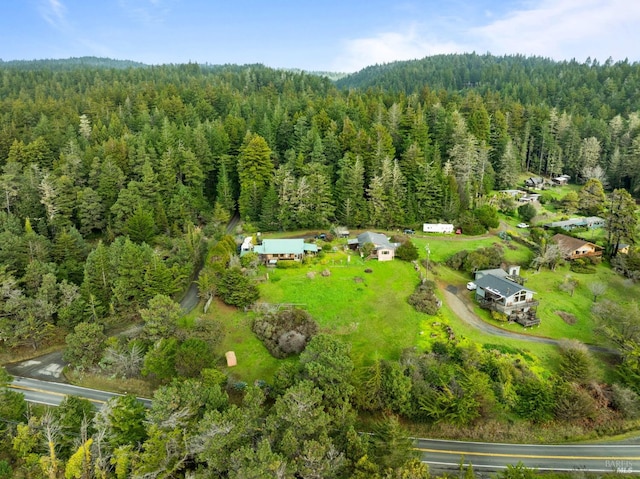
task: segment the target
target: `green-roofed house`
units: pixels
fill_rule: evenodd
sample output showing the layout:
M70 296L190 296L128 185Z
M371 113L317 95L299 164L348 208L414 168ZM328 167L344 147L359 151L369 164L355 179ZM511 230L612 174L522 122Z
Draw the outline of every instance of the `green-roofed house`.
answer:
M254 247L253 251L258 254L261 261L265 264L275 266L278 261L301 261L306 254L314 253L318 252L317 244L305 243L303 239L264 239L261 244Z

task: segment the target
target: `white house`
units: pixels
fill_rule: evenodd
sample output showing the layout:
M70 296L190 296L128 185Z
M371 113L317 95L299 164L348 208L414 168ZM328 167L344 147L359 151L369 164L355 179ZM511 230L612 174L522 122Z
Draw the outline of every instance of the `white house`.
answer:
M373 246L372 256L376 258L380 261L389 261L394 259L395 255L395 251L399 244L390 242L388 238L383 234L370 232L365 232L358 235L357 239L349 240L348 243L350 247L356 247L360 248L370 242Z
M539 324L540 320L536 314L536 308L539 302L533 298L535 292L512 280L514 273L517 275L519 268L511 268L509 272L499 269L476 271L475 276L475 282L477 286L475 294L477 301L482 308L503 313L510 321L514 321L526 327Z
M432 224L424 223L423 226L423 232L428 233L454 233L454 224Z

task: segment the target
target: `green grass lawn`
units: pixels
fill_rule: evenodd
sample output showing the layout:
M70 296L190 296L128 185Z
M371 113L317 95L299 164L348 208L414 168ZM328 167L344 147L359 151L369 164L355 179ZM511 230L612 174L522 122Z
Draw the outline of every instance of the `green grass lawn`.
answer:
M376 358L397 359L404 348L415 345L420 332L420 323L424 315L415 311L406 300L419 282L418 274L409 263L401 261L378 262L373 260L364 262L356 255L341 252L328 254L320 263L289 269L277 269L269 271L269 280L260 285L261 300L272 303L292 303L308 311L317 322L321 331L341 337L351 345L353 358L357 365L364 365ZM325 278L319 273L326 268L332 274ZM308 278L310 272L317 273L313 279ZM371 269L372 273L364 273L367 268Z

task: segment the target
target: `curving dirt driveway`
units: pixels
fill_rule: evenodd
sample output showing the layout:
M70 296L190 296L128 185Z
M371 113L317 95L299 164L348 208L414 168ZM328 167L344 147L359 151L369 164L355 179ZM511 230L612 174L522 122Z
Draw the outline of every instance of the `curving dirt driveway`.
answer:
M456 316L466 323L485 333L497 336L513 339L546 344L559 345L561 341L554 339L509 331L492 325L486 322L476 315L473 310L471 300L468 298L467 291L452 285L437 284L444 297L447 304ZM620 353L616 350L594 345L586 345L591 351L601 353L619 355Z

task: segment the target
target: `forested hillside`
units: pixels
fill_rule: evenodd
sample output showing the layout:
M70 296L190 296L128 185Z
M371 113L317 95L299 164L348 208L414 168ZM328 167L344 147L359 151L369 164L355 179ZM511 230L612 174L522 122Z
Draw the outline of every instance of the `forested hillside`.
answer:
M637 195L640 178L640 118L636 109L638 67L627 63L605 64L556 63L539 59L461 55L370 68L339 83L353 82L368 75L380 88L340 90L324 76L274 70L261 66L209 66L189 65L118 68L79 66L77 60L26 68L0 68L0 148L2 204L0 255L7 277L16 280L23 298L41 299L44 278L70 284L95 316L116 307L135 309L156 293L171 294L185 287L200 259L201 226L210 228L238 210L247 227L266 231L327 227L331 224L388 228L442 220L477 229L479 219L470 212L483 206L485 194L495 188L512 188L525 170L544 175L569 174L577 182L595 178L612 188L623 187ZM159 278L138 286L121 257L128 254L143 261L145 273ZM30 309L13 305L12 313L3 315L3 331L12 331L9 318ZM397 92L387 82L404 75L406 91ZM46 310L47 323L63 312L59 304ZM99 261L111 262L109 279L100 275Z
M377 89L390 92L408 94L419 93L427 86L431 89L455 92L472 89L482 96L498 93L507 101L517 101L523 104L543 104L575 114L595 116L606 121L617 114L625 115L638 110L639 65L626 61L613 63L611 59L602 64L595 60L588 59L580 64L576 60L557 62L541 57L477 55L473 54L428 56L420 60L404 61L372 66L338 80L337 84L340 88Z
M640 184L640 125L637 65L557 63L540 59L462 55L371 68L334 84L327 77L260 66L142 65L97 60L0 65L0 351L5 357L66 339L66 356L77 374L97 368L118 378L151 377L159 386L149 412L129 394L111 402L98 415L83 401L68 398L56 412L30 416L20 394L2 389L2 436L14 465L31 477L89 477L89 467L99 477L226 477L429 477L425 466L411 459L411 444L394 415L379 421L374 437L356 434L356 411L393 412L415 420L468 424L494 410L493 391L481 374L492 374L506 407L520 419L542 422L556 415L551 388L520 364L495 359L494 347L481 356L475 349L439 344L428 354L406 350L403 356L412 369L412 380L396 363L376 361L355 396L354 364L346 344L329 335L318 334L294 362L285 363L270 385L231 380L213 365L212 345L220 341L222 326L213 320L183 325L177 300L200 271L209 238L214 240L198 283L202 295L216 295L232 306L246 307L260 297L251 269L237 258L234 238L222 235L230 216L239 213L245 232L328 228L331 224L385 229L441 220L463 226L464 232L486 231L485 217L498 218L486 199L492 190L519 186L525 172L535 175L569 174L575 182L597 179L609 189L626 188L637 197ZM114 329L140 319L143 325L135 338L107 337ZM560 396L570 407L585 395L573 385ZM621 389L618 396L626 400L634 418L637 395ZM621 227L615 246L636 234ZM74 437L53 430L61 423Z

